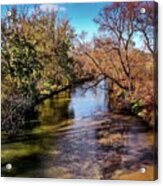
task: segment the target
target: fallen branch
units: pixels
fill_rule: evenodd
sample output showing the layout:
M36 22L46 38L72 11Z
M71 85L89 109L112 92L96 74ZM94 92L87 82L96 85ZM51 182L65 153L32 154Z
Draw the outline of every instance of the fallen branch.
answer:
M62 92L72 88L75 86L80 85L88 81L89 81L93 80L93 76L91 77L87 77L80 79L79 79L72 81L72 83L60 89L56 90L55 90L51 92L47 95L41 96L36 100L35 99L34 106L51 97L54 95L57 95Z

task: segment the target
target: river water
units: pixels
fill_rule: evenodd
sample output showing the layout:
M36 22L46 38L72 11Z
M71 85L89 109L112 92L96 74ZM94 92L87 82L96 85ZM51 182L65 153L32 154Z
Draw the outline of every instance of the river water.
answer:
M129 179L135 179L150 180L154 178L154 157L153 153L154 147L154 137L151 132L147 132L145 125L141 119L132 116L109 113L108 106L108 91L107 82L104 80L97 85L92 87L92 83L87 83L68 92L64 92L58 96L46 100L36 108L37 114L34 120L29 118L28 128L22 131L18 136L11 140L3 139L2 137L2 176L30 177L70 178L103 179L126 179L126 175L130 175ZM148 174L144 174L143 177L139 171L143 166L148 170ZM12 163L12 170L6 170L6 163Z

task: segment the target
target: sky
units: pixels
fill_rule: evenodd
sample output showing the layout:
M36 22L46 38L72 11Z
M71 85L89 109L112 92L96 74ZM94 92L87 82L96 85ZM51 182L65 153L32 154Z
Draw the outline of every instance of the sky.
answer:
M98 31L98 26L93 20L99 13L104 6L113 4L110 2L98 2L94 3L67 3L47 4L39 4L40 8L44 11L50 11L54 10L58 12L59 16L68 18L71 24L71 26L75 28L76 34L78 34L78 35L83 31L87 32L87 36L86 39L88 42L91 41L94 36L97 35ZM142 48L142 45L143 41L141 41L140 36L135 36L133 39L135 43L135 47L138 48ZM10 7L13 5L2 5L1 8L1 17L3 18L7 13L7 7L11 8ZM29 7L31 11L30 11L31 13L34 9L34 4L28 4ZM18 10L24 5L17 5Z
M71 25L75 28L77 34L79 34L83 31L88 32L87 39L89 42L97 32L98 30L98 26L93 20L98 14L105 5L112 4L107 2L103 3L102 2L100 3L70 3L52 4L42 4L41 3L40 8L45 11L50 10L48 11L57 10L61 17L62 16L67 17L70 21ZM6 6L2 6L1 14L2 12L2 17L6 15L7 11L7 10ZM35 5L30 5L30 9L32 10L34 6ZM11 7L11 5L7 5L10 7ZM21 6L23 5L18 5Z
M98 26L93 20L98 14L103 7L109 3L75 3L77 4L70 3L72 4L68 4L64 6L67 7L67 14L72 24L76 29L77 33L79 33L84 30L84 31L88 32L88 40L92 38L95 33L96 35L98 28Z

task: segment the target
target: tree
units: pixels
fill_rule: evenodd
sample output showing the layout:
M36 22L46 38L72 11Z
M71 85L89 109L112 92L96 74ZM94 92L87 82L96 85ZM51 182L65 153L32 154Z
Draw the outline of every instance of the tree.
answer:
M96 45L101 45L109 55L112 50L116 51L119 57L119 61L121 65L123 72L126 76L129 82L129 87L130 91L134 90L134 86L133 79L134 79L132 71L131 64L134 59L130 56L131 52L134 47L135 39L139 40L138 35L142 35L140 36L143 37L145 46L153 56L155 62L156 61L157 55L157 19L156 4L151 2L135 2L130 3L128 2L120 3L118 2L111 5L106 5L95 19L95 21L99 26L100 31L104 32L106 38L101 40L101 38L96 40ZM145 8L145 13L143 14L140 12L141 8ZM156 20L156 22L153 21Z
M29 13L28 7L22 5L21 7L13 6L7 10L11 11L11 15L2 18L2 102L3 108L2 117L3 123L1 127L7 131L13 131L23 125L25 113L28 109L34 106L41 97L42 100L42 93L41 88L46 89L45 83L48 84L48 93L50 96L52 91L56 91L62 87L72 82L75 75L73 71L73 60L68 53L70 47L71 47L74 36L74 32L70 25L68 20L58 18L57 12L44 12L37 6L35 7L35 11Z
M110 96L115 98L115 105L125 107L132 111L132 107L135 112L139 112L143 108L142 105L149 105L147 113L153 113L153 107L149 106L153 104L154 89L152 76L154 67L155 56L157 56L157 49L156 45L157 37L157 28L154 22L155 8L155 4L152 2L125 2L123 3L113 3L104 7L94 20L99 26L99 35L94 38L93 44L86 42L85 33L82 34L82 37L79 37L76 51L80 51L81 56L77 57L78 61L85 59L85 71L94 71L94 76L98 77L102 75L110 80L109 83ZM146 12L145 14L140 13L141 8L145 8ZM137 47L136 44L140 40L141 46ZM149 118L146 113L145 117Z

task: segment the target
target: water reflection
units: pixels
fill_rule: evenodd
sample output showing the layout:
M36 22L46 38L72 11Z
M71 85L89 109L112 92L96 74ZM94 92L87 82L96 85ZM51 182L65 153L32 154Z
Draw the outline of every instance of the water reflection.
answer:
M79 119L96 115L99 113L107 112L108 110L108 105L107 84L106 80L102 80L97 86L93 87L91 83L89 83L80 87L76 88L72 93L72 98L68 109L74 112L74 117L75 119ZM91 86L92 88L90 88Z
M91 87L92 84L88 83L69 92L65 92L57 97L47 100L37 108L39 125L37 125L32 130L28 130L22 135L17 136L13 141L2 140L2 176L34 177L74 178L114 179L119 177L127 171L137 171L142 166L151 166L154 164L153 159L153 141L151 141L151 133L147 133L143 123L140 119L130 116L117 115L112 113L108 113L107 82L102 80L97 86ZM12 163L13 168L10 172L5 169L5 163Z
M55 98L51 99L48 99L43 102L38 108L39 114L39 118L38 118L42 125L51 125L58 124L58 123L67 119L72 118L74 117L73 108L72 110L68 110L71 99L70 94L69 92L64 92Z

